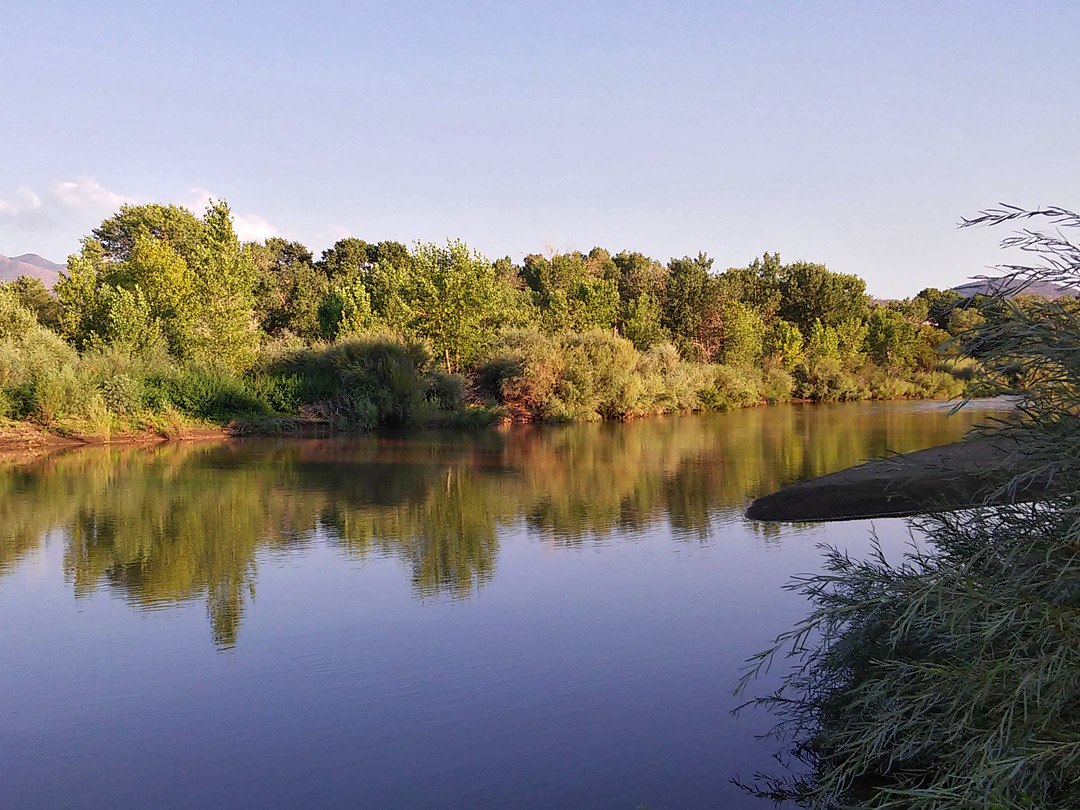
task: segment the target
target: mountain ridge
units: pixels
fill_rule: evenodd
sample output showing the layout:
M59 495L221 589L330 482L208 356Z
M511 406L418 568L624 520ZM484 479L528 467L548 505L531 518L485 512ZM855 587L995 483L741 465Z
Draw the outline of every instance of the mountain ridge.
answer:
M0 254L0 282L11 282L22 276L31 276L40 279L47 287L52 288L57 282L60 272L66 270L66 265L54 263L37 254L31 253L27 253L12 257L8 257Z

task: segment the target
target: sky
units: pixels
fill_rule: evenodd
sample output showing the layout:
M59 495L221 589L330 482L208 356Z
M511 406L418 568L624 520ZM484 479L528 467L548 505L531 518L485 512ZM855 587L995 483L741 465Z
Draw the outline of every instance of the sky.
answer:
M283 235L319 252L344 236L412 242L460 239L489 257L601 247L641 251L661 260L706 251L719 269L745 265L766 251L862 276L875 297L905 297L928 286L951 287L1010 257L996 249L1004 230L957 230L958 221L994 204L1080 206L1080 119L1076 97L1080 66L1080 4L1069 2L654 2L643 0L456 2L123 2L15 0L0 5L0 108L0 255L34 252L61 262L98 223L125 202L178 203L201 211L210 197L228 200L242 239Z

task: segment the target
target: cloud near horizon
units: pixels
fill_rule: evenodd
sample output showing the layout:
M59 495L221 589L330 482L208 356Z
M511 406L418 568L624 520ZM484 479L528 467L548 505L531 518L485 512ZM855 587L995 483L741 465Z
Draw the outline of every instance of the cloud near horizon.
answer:
M124 205L148 201L110 190L91 177L81 176L69 181L53 183L41 193L26 185L19 186L11 199L0 198L0 228L16 240L31 243L29 251L44 255L51 252L58 256L76 249L77 240ZM234 227L241 241L257 241L280 235L280 231L263 217L251 213L239 214L234 212ZM197 214L201 214L209 200L220 199L203 188L191 188L194 198L188 207ZM64 248L53 247L63 243Z
M54 183L40 195L28 186L20 186L17 190L13 201L0 199L0 224L30 231L45 231L67 228L89 216L104 217L126 203L135 202L133 198L110 191L91 178L80 177L72 181Z

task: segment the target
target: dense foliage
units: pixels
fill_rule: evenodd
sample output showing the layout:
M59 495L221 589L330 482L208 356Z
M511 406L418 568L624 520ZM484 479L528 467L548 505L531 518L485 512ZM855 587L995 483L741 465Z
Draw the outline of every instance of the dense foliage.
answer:
M0 415L84 433L168 426L190 419L224 422L237 418L303 417L353 429L421 421L483 422L503 418L561 420L624 418L654 413L742 406L797 397L815 400L952 396L960 393L971 370L938 352L948 335L980 315L956 307L949 294L930 289L904 302L873 305L861 279L806 262L784 264L775 253L721 273L704 253L660 263L639 253L590 251L490 261L461 243L406 245L342 238L317 259L304 245L279 238L243 245L236 237L227 205L214 201L201 217L179 206L125 205L85 239L52 293L30 278L7 284L0 299Z
M761 777L752 789L764 796L822 810L852 808L1065 810L1080 807L1080 425L1080 316L1073 300L988 300L960 338L967 353L982 358L979 368L987 383L1019 399L1015 420L993 428L995 439L1021 450L1007 485L988 475L987 492L1010 497L1005 505L927 516L918 525L933 543L916 548L901 564L890 563L881 552L865 562L829 549L824 574L803 577L793 584L814 605L811 615L756 662L787 648L799 663L779 693L759 701L777 712L800 766L793 777ZM1025 231L1004 244L1038 253L1045 263L1039 268L1011 268L1018 283L1049 281L1074 285L1080 281L1080 247L1060 236ZM1007 208L986 213L971 224L995 223L1036 216L1050 217L1057 226L1080 227L1079 216L1056 208L1030 212ZM1052 495L1028 503L1018 496L1033 481L1052 482Z

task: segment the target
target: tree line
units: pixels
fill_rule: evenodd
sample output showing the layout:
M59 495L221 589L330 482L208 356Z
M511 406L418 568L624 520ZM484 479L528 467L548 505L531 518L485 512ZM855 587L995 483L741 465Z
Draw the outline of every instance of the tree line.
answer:
M954 395L963 385L963 369L944 365L938 347L965 323L949 293L927 289L911 300L873 304L862 279L804 261L785 263L769 252L745 266L718 272L705 253L661 262L637 252L599 249L491 261L457 240L442 245L342 238L317 258L304 244L280 238L243 244L236 236L227 204L213 201L201 217L178 205L125 205L85 238L52 292L27 277L0 288L0 380L7 416L47 421L52 410L119 415L184 407L200 390L214 401L185 409L191 416L224 418L249 412L330 415L351 412L357 425L409 420L426 403L441 411L461 412L469 402L523 418L591 418L749 404L764 400ZM69 365L54 407L40 401L39 391L59 386L48 374ZM28 329L47 329L52 353L24 347Z

